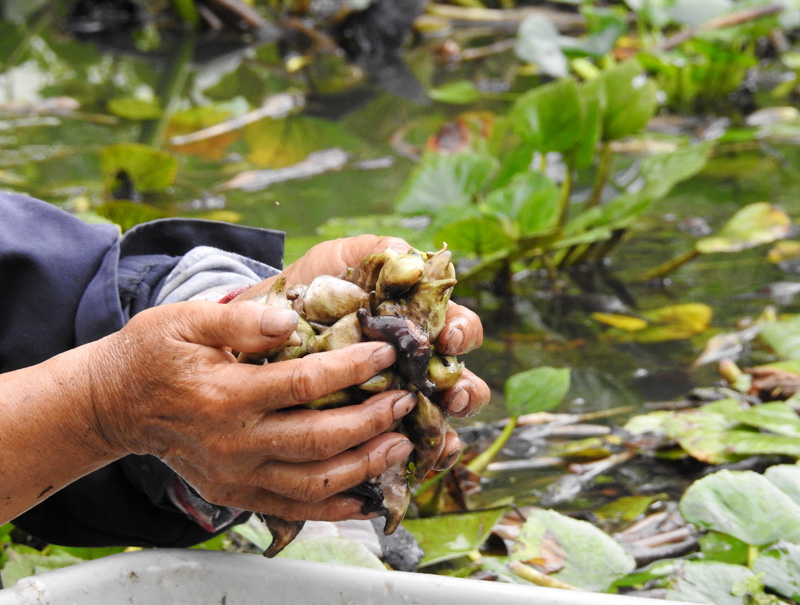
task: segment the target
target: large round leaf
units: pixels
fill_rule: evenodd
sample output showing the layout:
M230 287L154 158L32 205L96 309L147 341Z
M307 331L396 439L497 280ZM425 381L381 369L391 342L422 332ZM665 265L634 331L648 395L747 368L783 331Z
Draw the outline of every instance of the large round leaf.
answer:
M570 382L570 368L539 367L513 375L505 383L506 407L511 416L516 416L553 409L559 404L568 391Z
M540 152L565 152L576 146L580 141L584 108L579 87L574 80L566 78L537 88L524 94L516 101L509 114L513 129L531 146Z
M782 539L800 543L800 507L791 498L763 476L751 471L732 471L722 470L696 482L687 489L680 502L680 511L686 520L700 527L713 529L733 536L751 545L767 545Z

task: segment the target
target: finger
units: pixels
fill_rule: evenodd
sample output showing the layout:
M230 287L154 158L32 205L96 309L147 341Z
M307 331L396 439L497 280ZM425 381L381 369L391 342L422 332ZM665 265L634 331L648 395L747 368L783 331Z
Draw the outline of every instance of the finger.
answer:
M297 327L298 316L295 311L288 309L280 309L250 302L232 305L225 305L204 301L193 301L158 307L155 311L172 314L175 319L164 324L172 326L176 337L187 342L217 348L225 346L248 352L257 352L276 346L288 338Z
M444 439L444 445L443 450L438 462L434 465L433 470L440 471L448 469L452 467L460 457L461 451L461 443L456 431L452 427L448 426Z
M230 397L251 401L257 396L261 411L266 412L307 403L323 396L348 387L362 383L393 364L396 360L396 352L392 346L382 342L376 341L354 344L341 349L307 355L301 358L261 366L242 364L225 368L225 377L218 380L224 380Z
M405 437L396 433L385 433L375 437L357 448L343 452L327 460L301 463L293 463L269 460L252 477L253 484L267 488L272 492L304 502L318 502L338 493L348 490L378 475L392 465L408 459L413 449L413 444Z
M483 341L483 328L478 315L466 307L450 302L446 314L445 325L435 342L437 350L446 355L462 355L480 347Z
M440 404L449 415L461 418L474 415L481 411L489 403L491 392L487 384L475 374L465 368L461 377L454 386L443 393L440 400Z
M247 430L246 436L239 440L236 447L281 461L302 462L327 459L366 442L370 439L389 430L416 406L416 396L404 391L390 391L373 396L361 404L321 411L306 409L291 410L277 415L266 415L263 424Z

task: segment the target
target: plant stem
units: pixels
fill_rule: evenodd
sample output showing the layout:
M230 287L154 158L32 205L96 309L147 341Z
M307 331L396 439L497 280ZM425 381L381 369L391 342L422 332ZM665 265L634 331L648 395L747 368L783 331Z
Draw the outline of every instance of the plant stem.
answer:
M560 195L558 213L559 211L559 220L558 225L563 228L566 221L569 205L569 201L571 193L573 181L572 170L571 166L567 166L563 183L562 184Z
M756 559L759 554L759 547L756 545L748 544L747 553L747 564L750 569L752 569Z
M597 176L595 180L594 187L591 196L584 206L584 210L596 206L601 202L603 190L607 182L610 173L612 156L610 145L607 141L602 146Z
M477 474L481 474L492 460L497 456L511 436L517 424L518 416L511 416L508 423L501 433L489 447L483 452L467 464L466 468L470 471Z
M635 281L642 282L657 278L663 277L690 261L700 254L700 253L695 247L688 251L640 275Z

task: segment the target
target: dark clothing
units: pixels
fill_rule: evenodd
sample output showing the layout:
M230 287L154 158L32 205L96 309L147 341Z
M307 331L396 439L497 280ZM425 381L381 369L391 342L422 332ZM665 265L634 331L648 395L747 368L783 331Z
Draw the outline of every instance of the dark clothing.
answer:
M0 193L0 373L33 365L64 351L118 331L132 315L151 305L164 278L189 250L203 244L252 258L273 267L281 267L284 236L281 232L192 219L165 219L140 225L120 236L116 226L86 223L51 205L22 194ZM43 540L55 544L89 546L124 545L179 547L192 545L213 537L164 498L164 487L175 473L152 456L129 456L72 483L15 520L14 524Z

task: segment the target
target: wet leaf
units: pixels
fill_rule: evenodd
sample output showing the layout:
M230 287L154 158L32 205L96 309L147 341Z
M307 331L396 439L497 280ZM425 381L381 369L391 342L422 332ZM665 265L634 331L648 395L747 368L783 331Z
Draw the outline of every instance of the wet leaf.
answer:
M639 342L659 342L669 340L677 340L690 338L705 331L710 325L713 311L708 305L701 303L686 303L642 312L642 316L651 323L649 327L634 334L635 340Z
M159 104L156 100L146 100L130 97L118 97L109 100L107 105L110 113L119 117L130 120L146 120L157 119L163 114Z
M579 87L572 79L563 79L534 89L522 95L514 104L509 113L509 118L514 129L525 141L535 149L542 152L564 152L570 150L580 142L581 128L584 112L584 108Z
M560 46L560 33L550 19L540 14L534 14L527 17L519 26L515 47L515 52L519 58L540 68L543 73L557 78L566 76L568 72L568 62Z
M731 535L751 545L767 545L782 539L800 543L800 506L766 478L752 471L734 471L722 470L697 481L689 487L680 500L679 509L686 520L702 528L708 528Z
M764 574L762 581L764 585L787 597L796 600L800 600L800 544L794 544L786 542L779 542L760 553L753 565L753 572Z
M570 368L539 367L513 375L505 383L506 405L509 415L515 416L553 409L561 402L569 389L570 379Z
M792 222L789 216L781 209L765 202L747 205L734 214L716 235L703 238L696 243L695 248L702 253L735 252L773 242L789 234Z
M775 352L780 357L786 359L800 359L800 315L788 319L766 323L762 328L760 336Z
M473 197L488 181L498 164L495 158L487 154L462 152L453 154L427 153L415 167L399 194L395 207L398 212L406 214L434 214L449 206L464 206L472 203Z
M740 404L736 400L728 399L714 402L706 405L701 408L670 413L663 419L663 426L667 435L676 441L688 454L701 461L712 464L717 464L733 461L739 458L732 455L727 446L722 440L727 431L736 425L736 421L731 419L730 415L740 409Z
M454 559L464 556L481 547L489 536L494 525L507 509L499 509L455 515L445 515L431 518L405 519L402 525L417 539L425 554L419 565L420 568L440 562Z
M144 193L162 191L173 184L177 171L177 161L174 156L168 153L143 144L121 143L103 149L101 155L101 168L105 178L106 188L110 189L118 173L124 171L130 178L136 190Z
M766 478L794 500L800 506L800 466L796 464L795 465L783 464L769 467L764 474Z
M731 418L742 424L782 435L793 437L800 437L800 418L795 410L783 402L773 402L757 405L745 410L740 410L732 414Z
M536 565L537 560L545 562L551 568L560 568L549 575L560 581L591 591L602 591L608 588L614 581L635 569L634 559L612 538L588 522L576 520L551 510L534 509L525 522L510 558Z
M752 577L753 573L746 567L738 565L707 561L695 562L689 561L680 563L676 571L673 585L667 592L667 599L703 603L712 603L716 605L745 605L749 602L742 596L735 596L730 593L733 585Z
M386 570L384 564L362 543L353 539L338 537L321 537L309 539L296 540L287 546L277 557L281 558L329 563L373 569Z
M439 87L429 90L428 94L433 100L446 103L459 104L469 104L479 100L482 96L480 92L471 81L465 80L449 83Z

